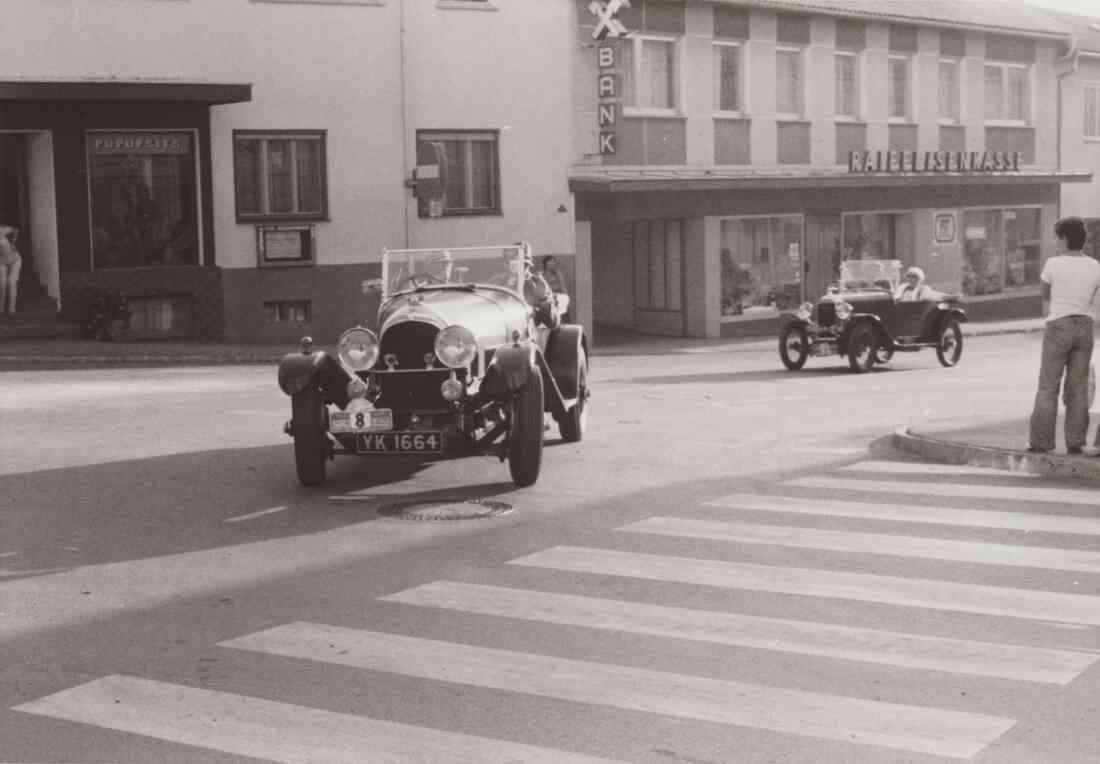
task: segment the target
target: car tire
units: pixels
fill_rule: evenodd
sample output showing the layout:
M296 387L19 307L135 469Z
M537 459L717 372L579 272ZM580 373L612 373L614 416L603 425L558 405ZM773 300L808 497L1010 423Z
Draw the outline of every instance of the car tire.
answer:
M292 396L292 428L296 466L300 483L305 486L319 485L325 481L328 452L328 441L326 421L326 409L319 390L313 386L309 386Z
M875 356L875 363L880 365L889 363L892 359L895 351L891 348L881 346L876 349Z
M804 326L800 324L787 324L780 333L779 342L779 353L784 366L789 370L794 371L802 369L809 356L810 349L809 344L809 338Z
M963 339L960 326L956 318L947 318L943 324L937 342L936 351L939 362L945 367L952 367L956 365L961 356L963 348Z
M563 441L571 443L582 441L587 419L587 401L588 397L587 378L587 359L582 349L579 354L577 370L577 401L573 408L562 415L558 422L559 432Z
M863 322L854 327L848 339L848 359L851 370L857 373L864 373L870 371L875 362L878 345L877 331L868 322Z
M538 369L533 368L525 385L513 395L510 412L510 430L508 434L508 460L511 477L517 487L532 486L539 478L543 447L544 419L544 393L542 376Z

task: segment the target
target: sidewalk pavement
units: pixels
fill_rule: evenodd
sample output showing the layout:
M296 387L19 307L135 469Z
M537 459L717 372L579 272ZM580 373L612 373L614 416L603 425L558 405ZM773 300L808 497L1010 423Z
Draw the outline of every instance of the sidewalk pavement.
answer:
M270 344L172 341L152 342L104 342L45 338L0 341L0 370L66 369L84 367L249 364L276 364L283 355L296 349L296 343ZM664 355L679 354L756 352L776 349L777 337L703 339L646 335L626 330L598 327L592 345L592 356ZM964 336L984 336L1042 331L1042 318L963 324ZM320 349L332 350L332 346L318 345Z
M1061 478L1074 478L1100 482L1100 457L1096 448L1085 447L1085 455L1067 455L1063 438L1062 420L1057 425L1058 442L1054 451L1036 455L1026 451L1029 426L1027 412L1021 416L1008 420L1001 418L977 418L966 422L952 421L933 422L901 428L894 433L893 442L897 448L930 460L951 464L960 464ZM1096 502L1100 506L1100 494Z

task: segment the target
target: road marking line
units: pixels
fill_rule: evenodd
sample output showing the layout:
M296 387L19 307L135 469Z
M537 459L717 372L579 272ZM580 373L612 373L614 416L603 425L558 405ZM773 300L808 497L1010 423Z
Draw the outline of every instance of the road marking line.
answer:
M747 523L725 522L656 516L620 527L621 531L749 544L783 546L788 547L973 563L1096 573L1100 573L1100 553L1081 550L952 540L930 537L917 537Z
M907 462L865 461L838 468L839 472L868 472L880 474L932 475L949 475L1002 477L1039 478L1039 474L1011 470L977 467L965 465Z
M1029 532L1100 535L1100 519L1077 517L899 504L885 504L754 494L734 494L704 503L701 506L746 510L802 514L829 517L837 516L866 519L876 519L917 523L1005 529Z
M246 757L296 764L320 762L359 764L367 760L374 762L439 761L476 763L487 762L529 762L533 764L593 764L610 761L563 751L379 720L241 695L117 675L112 675L15 707L16 711L126 732L175 743Z
M815 489L863 491L965 498L1006 500L1029 502L1044 502L1085 505L1094 507L1100 504L1100 493L1095 489L1075 489L1032 486L1011 486L968 484L943 484L864 480L826 477L805 477L788 481L785 485Z
M805 621L797 621L562 594L447 581L438 581L379 598L385 601L539 622L779 651L897 666L1065 685L1090 667L1100 656L1085 653L899 633Z
M288 510L288 506L278 506L254 512L225 519L224 522L231 523L235 523L259 517Z
M484 688L685 718L961 758L972 757L1015 725L1012 719L771 687L615 665L576 660L390 634L299 622L223 642L222 646Z
M516 565L707 586L851 600L901 606L1070 623L1100 625L1100 597L1027 589L955 583L941 580L915 579L856 573L642 554L595 548L559 546L509 561Z

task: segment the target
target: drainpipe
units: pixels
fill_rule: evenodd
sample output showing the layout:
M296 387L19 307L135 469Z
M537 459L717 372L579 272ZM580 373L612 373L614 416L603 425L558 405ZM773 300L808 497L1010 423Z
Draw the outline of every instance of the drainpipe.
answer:
M410 169L407 143L408 127L407 69L406 56L407 52L406 5L405 0L400 0L400 77L401 121L401 135L403 166L402 183L402 199L404 207L404 248L411 248L411 226L409 214L409 203L404 183L410 176Z
M1056 74L1057 82L1057 130L1056 151L1057 169L1060 173L1063 169L1063 137L1064 105L1063 84L1065 77L1076 72L1079 65L1079 53L1077 35L1070 34L1070 46L1066 55L1055 60L1056 66L1068 61L1069 68ZM1059 205L1059 215L1061 215L1061 205Z

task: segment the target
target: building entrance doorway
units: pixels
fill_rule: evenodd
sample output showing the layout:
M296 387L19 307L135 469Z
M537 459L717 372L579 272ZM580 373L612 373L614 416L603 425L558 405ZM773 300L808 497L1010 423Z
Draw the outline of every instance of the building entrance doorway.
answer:
M0 224L18 227L19 235L16 244L22 258L18 290L17 312L54 312L58 311L60 294L57 252L56 207L54 188L52 147L50 133L44 132L0 132Z

